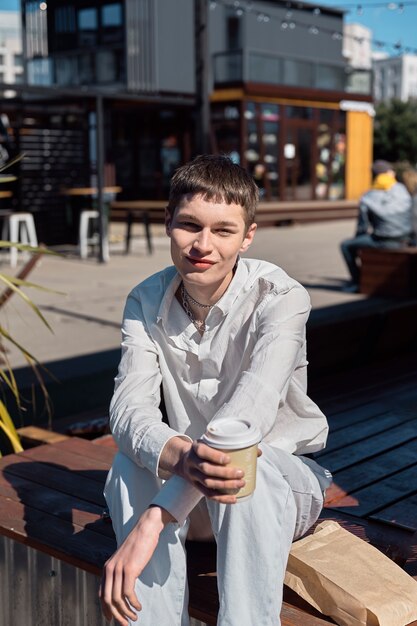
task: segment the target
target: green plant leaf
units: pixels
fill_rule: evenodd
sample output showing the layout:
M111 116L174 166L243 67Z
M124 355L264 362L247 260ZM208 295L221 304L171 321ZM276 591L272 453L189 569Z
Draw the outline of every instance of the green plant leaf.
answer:
M68 295L64 292L58 291L53 289L47 288L41 285L20 279L14 276L7 275L1 272L0 277L0 281L2 276L6 277L9 281L16 285L20 287L28 287L35 288L42 291L55 294L62 295ZM1 293L0 296L1 298Z
M20 442L18 434L11 418L4 403L0 400L0 427L6 435L10 442L15 453L16 452L20 452L24 450Z
M21 251L25 251L30 252L36 254L40 254L56 256L62 257L63 255L61 253L54 251L42 246L43 245L37 246L30 246L29 244L25 244L4 240L0 240L0 248L8 248L12 247L17 249Z
M0 400L0 420L5 424L8 429L12 432L15 431L15 432L15 436L18 437L14 424L3 401Z
M0 377L11 391L13 394L17 403L20 404L20 397L17 385L12 371L8 366L9 373L7 374L4 368L0 368Z
M27 295L16 285L3 274L0 273L0 281L2 281L11 289L22 298L35 313L42 321L49 330L53 333L52 329L48 322L39 309Z
M0 172L4 171L15 164L19 162L25 157L25 153L19 153L17 156L12 159L8 161L2 166L0 168Z
M26 357L27 356L35 362L37 363L37 359L31 354L20 344L0 325L0 335L7 339L10 342Z

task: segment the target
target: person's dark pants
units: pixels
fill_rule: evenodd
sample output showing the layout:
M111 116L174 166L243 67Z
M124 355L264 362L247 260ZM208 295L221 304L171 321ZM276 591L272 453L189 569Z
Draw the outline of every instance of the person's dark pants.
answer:
M406 238L402 239L387 239L379 240L368 234L362 234L346 240L342 241L340 248L350 273L352 280L354 284L359 284L360 271L360 267L358 264L358 253L361 248L376 248L397 249L403 247L407 242Z

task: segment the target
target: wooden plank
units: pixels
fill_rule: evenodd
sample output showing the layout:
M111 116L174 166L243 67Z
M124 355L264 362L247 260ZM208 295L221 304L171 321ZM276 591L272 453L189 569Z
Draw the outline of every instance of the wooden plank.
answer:
M95 442L76 437L72 437L71 439L60 442L55 447L59 450L64 450L80 456L86 458L103 463L110 467L110 466L117 451L117 446L103 446L95 445Z
M397 525L407 529L417 531L417 494L412 495L407 497L396 503L385 508L370 516L373 519Z
M410 405L403 403L410 399L417 398L417 390L415 382L416 378L416 369L413 368L407 375L401 375L400 380L397 381L393 378L386 377L380 370L379 380L371 385L363 385L362 379L370 369L369 365L362 368L350 378L352 388L350 390L348 385L342 389L344 390L334 397L322 398L320 403L327 414L334 414L354 409L370 402L376 402L381 404L386 411L399 405L403 407ZM384 381L384 385L381 389L381 381Z
M337 507L339 510L348 512L353 515L360 517L368 516L383 508L385 508L404 498L414 494L416 492L417 478L417 464L382 480L350 493L345 499L341 499L332 504L331 508ZM346 508L345 503L348 505Z
M78 447L78 442L72 447L67 440L52 446L50 445L40 446L25 451L25 457L37 461L52 464L63 469L67 469L78 473L80 476L84 474L89 478L103 482L103 478L107 473L109 469L109 462L95 459L72 451ZM103 451L111 455L111 450L102 449ZM97 449L91 445L93 450Z
M0 496L19 502L26 506L42 511L46 511L50 514L83 527L88 525L90 529L103 535L113 538L114 534L110 523L102 520L103 507L96 504L62 492L24 478L3 472L0 476Z
M107 434L93 440L92 443L97 446L101 446L108 447L116 451L117 453L118 448L116 443L112 435L111 434Z
M68 438L67 435L55 432L47 429L34 426L28 426L17 429L18 435L24 446L56 443L64 440Z
M387 413L387 407L385 403L371 400L353 408L345 408L344 403L341 404L339 410L334 412L328 413L325 406L320 402L320 407L326 412L328 421L332 432L336 432L349 426L361 423L369 418Z
M380 455L365 460L346 469L334 473L333 477L334 481L326 494L326 505L330 505L335 501L354 491L378 481L394 473L412 466L416 463L417 455L417 438L397 448L393 449Z
M406 353L399 356L391 356L388 361L383 357L377 362L359 364L353 369L346 371L342 375L338 372L329 373L319 379L313 377L309 384L310 394L313 398L323 409L327 415L335 415L371 402L382 403L382 412L390 407L390 397L401 398L401 385L404 390L415 389L415 382L417 374L417 365L414 353ZM391 394L379 397L384 390L391 390ZM384 381L384 389L381 389L381 381Z
M99 575L105 562L116 549L115 540L44 512L24 505L18 502L0 496L0 530L1 534L17 541L55 557L84 570Z
M36 462L27 457L28 456L18 455L8 455L1 459L1 468L7 479L8 475L17 476L32 481L32 482L52 488L67 494L77 496L86 501L94 503L101 507L105 507L105 502L103 494L103 487L107 473L102 470L95 471L91 479L85 471L80 477L80 474L74 471L68 471L68 469L55 464Z
M405 410L403 411L391 411L384 414L377 415L361 421L357 421L353 424L347 425L342 429L335 430L330 429L329 437L326 445L325 452L328 453L335 450L346 447L346 443L349 442L349 446L363 439L374 436L398 425L406 423L415 419L416 414L410 411Z
M320 455L320 463L324 464L329 470L333 473L353 465L367 458L389 450L414 439L417 433L417 419L414 419L391 429L345 447L328 453L324 449L324 453Z

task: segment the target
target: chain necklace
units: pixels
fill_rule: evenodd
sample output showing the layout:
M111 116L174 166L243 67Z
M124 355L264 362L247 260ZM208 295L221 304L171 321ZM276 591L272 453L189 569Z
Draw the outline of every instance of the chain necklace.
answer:
M197 320L190 306L191 303L201 308L210 310L214 305L200 303L193 298L186 290L182 282L181 289L181 294L182 304L185 311L187 315L196 328L199 332L204 333L206 329L205 320Z

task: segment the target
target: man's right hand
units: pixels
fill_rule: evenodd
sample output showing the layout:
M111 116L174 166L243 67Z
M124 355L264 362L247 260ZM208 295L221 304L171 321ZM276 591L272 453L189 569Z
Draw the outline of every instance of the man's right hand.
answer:
M235 494L245 485L244 474L243 470L229 466L230 458L225 452L212 448L203 443L195 440L190 448L181 455L180 459L174 471L196 487L209 499L225 504L235 504L237 500Z
M135 582L152 557L157 546L160 534L166 525L175 520L169 512L156 506L147 509L119 548L105 564L99 594L103 614L108 622L114 617L121 626L128 626L128 620L137 621L136 611L140 611L142 606L135 592Z

